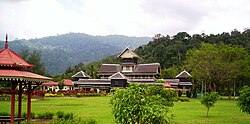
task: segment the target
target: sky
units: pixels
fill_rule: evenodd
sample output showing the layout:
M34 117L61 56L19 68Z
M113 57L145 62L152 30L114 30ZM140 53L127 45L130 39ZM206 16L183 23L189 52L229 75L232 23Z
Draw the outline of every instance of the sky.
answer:
M39 38L49 36L53 36L73 32L80 33L84 33L92 35L115 35L113 34L142 37L143 36L153 37L157 34L168 35L172 36L180 32L186 32L189 34L199 34L203 33L208 34L216 34L224 32L230 32L235 29L242 32L245 28L250 28L250 0L0 0L0 40L4 40L6 33L9 35L10 40L17 39L24 39Z

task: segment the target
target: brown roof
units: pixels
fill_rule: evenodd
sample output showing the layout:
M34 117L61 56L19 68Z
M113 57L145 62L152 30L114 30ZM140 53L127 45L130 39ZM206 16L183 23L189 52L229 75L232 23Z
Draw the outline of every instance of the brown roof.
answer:
M137 73L159 73L158 70L160 68L160 64L158 63L154 63L150 64L139 64L135 66L134 72Z
M142 75L155 74L159 74L160 64L158 63L153 63L151 64L139 64L135 65L135 66L132 72L122 72L121 67L122 69L122 66L118 64L103 64L100 69L99 74L100 75L111 75L115 73L120 72L125 75Z
M102 64L99 71L100 73L104 73L108 72L115 73L121 71L121 66L118 64Z

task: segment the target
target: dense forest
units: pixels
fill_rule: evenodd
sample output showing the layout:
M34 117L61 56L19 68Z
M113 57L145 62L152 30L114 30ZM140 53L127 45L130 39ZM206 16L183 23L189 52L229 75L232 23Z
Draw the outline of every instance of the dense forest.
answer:
M94 36L82 33L69 33L66 34L41 38L32 39L28 40L22 39L18 39L9 42L9 48L17 52L21 53L26 50L32 53L33 50L41 52L41 59L44 64L48 74L52 75L52 76L64 73L67 67L75 65L79 63L87 63L99 60L105 57L119 52L126 47L130 47L134 49L139 46L148 43L150 39L149 37L131 37L119 35L98 36ZM0 42L0 46L4 46L4 42Z
M149 43L145 45L140 46L134 50L139 56L143 58L139 63L153 63L158 62L161 66L161 74L162 78L175 78L175 76L183 70L187 70L197 77L199 76L193 72L195 70L187 66L191 64L187 62L187 57L192 60L194 57L187 56L189 52L190 56L192 50L194 54L197 50L204 48L203 52L207 50L214 51L218 50L218 52L211 57L215 58L219 58L216 55L220 56L221 54L220 50L223 49L229 53L224 53L225 57L220 58L221 66L225 61L233 62L234 58L237 59L242 59L236 56L244 56L244 60L248 61L246 66L249 66L249 59L246 59L245 54L246 53L248 58L250 51L250 29L246 29L245 31L241 32L235 29L229 33L228 32L224 32L220 34L212 34L208 35L203 33L204 34L196 34L192 35L192 36L185 32L180 32L173 36L159 34L155 35ZM80 63L80 64L67 68L65 73L56 77L55 79L59 80L63 78L69 78L78 71L82 70L89 74L92 78L98 78L97 75L99 68L102 63L119 63L115 55L102 59L102 60L87 64ZM245 70L243 75L239 75L231 80L224 83L224 85L236 85L230 83L237 81L242 83L238 83L237 86L240 86L248 84L249 74L244 74L250 72L248 69ZM215 76L219 74L214 72L219 70L214 69L209 76L214 80L206 79L212 82L218 82L222 80L221 78L213 78L212 76L213 72ZM226 65L222 65L221 67L227 68L227 66L234 67L237 66ZM230 51L236 51L235 55L231 55ZM238 68L238 72L234 71L235 74L244 69ZM204 56L208 56L209 52L202 55ZM231 59L221 60L224 58L229 58ZM201 66L203 70L206 67ZM197 81L198 77L193 79ZM215 46L206 45L211 44ZM227 88L230 90L232 87ZM242 68L249 68L247 67L242 67ZM216 66L212 68L217 68ZM202 79L198 81L203 81ZM235 70L236 68L231 69Z

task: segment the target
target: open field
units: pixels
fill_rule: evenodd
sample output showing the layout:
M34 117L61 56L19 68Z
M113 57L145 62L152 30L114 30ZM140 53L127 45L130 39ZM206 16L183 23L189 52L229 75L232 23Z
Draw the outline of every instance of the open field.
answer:
M227 124L233 124L237 123L244 124L250 124L250 115L245 114L239 111L239 110L236 106L236 100L220 100L216 103L214 108L210 108L209 117L206 117L206 108L200 104L200 99L190 99L190 102L175 102L174 108L171 108L171 112L174 116L172 123L177 124L185 124L189 123L191 124L195 123L218 124L226 123ZM93 97L73 98L56 97L52 98L45 98L39 101L32 101L32 112L36 113L41 113L49 111L54 113L58 111L71 112L75 115L83 118L94 119L100 124L110 124L114 123L113 120L113 115L112 117L109 101L109 97ZM10 102L6 101L0 101L0 112L10 112ZM26 112L26 100L23 103L23 111ZM17 109L17 104L16 107Z

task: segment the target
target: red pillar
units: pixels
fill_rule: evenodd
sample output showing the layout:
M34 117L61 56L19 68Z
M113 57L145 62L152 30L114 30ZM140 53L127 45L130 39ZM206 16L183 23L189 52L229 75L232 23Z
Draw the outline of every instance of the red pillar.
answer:
M28 91L27 89L28 96L28 100L27 103L28 101L27 106L27 120L30 120L31 118L31 82L28 82Z
M14 120L15 114L14 116L15 112L15 93L12 93L11 96L11 122L9 123L14 124Z
M22 89L22 84L23 83L19 82L19 86L18 95L19 95L18 102L18 117L21 118L22 116L22 92L23 94Z

